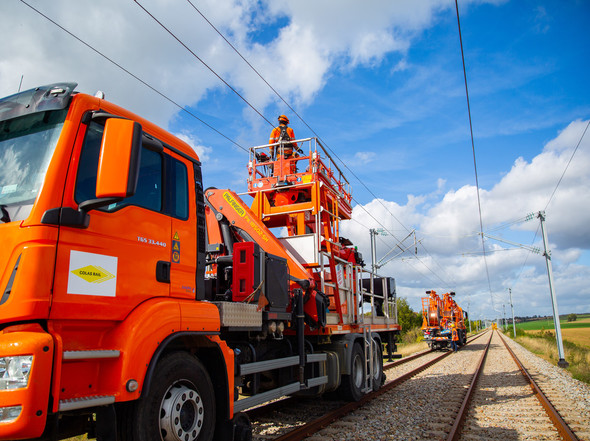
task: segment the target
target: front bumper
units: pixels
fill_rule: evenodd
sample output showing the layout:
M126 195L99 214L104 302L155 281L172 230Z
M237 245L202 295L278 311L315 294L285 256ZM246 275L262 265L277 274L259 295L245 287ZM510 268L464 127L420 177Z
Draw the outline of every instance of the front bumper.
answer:
M39 437L43 432L46 423L52 368L54 346L52 337L48 334L37 324L11 326L0 332L0 357L28 356L32 354L33 358L26 386L14 389L0 390L0 409L5 417L5 421L0 421L0 440L13 440Z

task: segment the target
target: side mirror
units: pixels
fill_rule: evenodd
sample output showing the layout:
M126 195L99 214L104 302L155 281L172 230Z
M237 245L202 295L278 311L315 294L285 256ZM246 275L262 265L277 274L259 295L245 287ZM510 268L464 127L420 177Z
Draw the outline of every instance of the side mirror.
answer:
M62 225L80 228L87 228L89 224L89 211L112 204L135 194L139 173L142 144L142 128L139 123L106 114L100 113L98 117L108 116L103 134L97 171L96 190L96 198L84 201L79 204L77 211L69 207L60 207L46 211L41 219L42 223L52 225Z
M96 191L96 198L80 203L79 208L81 212L86 213L94 209L102 207L134 195L136 190L138 180L142 142L142 129L140 124L133 121L114 117L107 119L103 134L97 172Z
M106 122L102 141L97 173L96 198L126 198L134 195L137 187L142 141L142 128L140 124L131 120L116 118L109 118Z

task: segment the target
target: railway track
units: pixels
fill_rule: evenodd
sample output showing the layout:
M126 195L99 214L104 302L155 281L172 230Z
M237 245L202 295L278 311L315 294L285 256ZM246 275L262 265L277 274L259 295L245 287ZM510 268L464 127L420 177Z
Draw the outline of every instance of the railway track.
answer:
M580 394L580 390L587 389L587 386L580 382L574 383L574 387L572 391L571 378L561 370L556 371L542 369L542 365L548 364L546 361L539 358L528 359L522 356L523 349L508 338L502 337L504 344L518 357L520 362L524 367L541 392L554 408L569 427L580 440L590 440L590 398Z
M464 399L452 429L447 438L448 440L519 439L552 440L579 440L577 436L560 415L535 382L498 332L494 332L490 340L489 348L483 356L481 365Z
M347 403L323 399L307 400L292 399L277 406L275 410L262 408L258 410L264 417L253 417L254 440L288 441L305 439L309 441L405 439L482 440L500 439L504 441L527 439L541 440L582 439L590 440L590 417L555 388L551 379L536 371L527 377L524 365L518 366L509 351L510 342L505 344L499 333L483 333L471 340L457 354L426 351L384 366L389 379L379 391L366 395L359 403ZM545 397L541 389L549 390L549 398ZM541 386L530 386L538 379ZM395 387L395 393L387 393ZM475 340L485 334L486 338Z
M450 352L439 352L427 350L393 362L385 364L383 368L387 376L387 380L381 389L375 393L367 394L361 401L352 403L332 398L319 398L308 399L295 397L285 398L246 411L252 422L254 441L300 439L311 434L357 409L377 396L385 393L418 373L451 354ZM468 343L478 338L481 334L468 339Z

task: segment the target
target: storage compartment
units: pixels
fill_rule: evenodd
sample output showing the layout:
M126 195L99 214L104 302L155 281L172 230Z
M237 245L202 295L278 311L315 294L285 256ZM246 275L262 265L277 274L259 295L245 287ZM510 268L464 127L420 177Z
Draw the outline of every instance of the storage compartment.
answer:
M242 242L240 243L235 243L233 249L233 268L232 291L232 300L235 302L242 302L246 301L249 303L257 302L262 288L260 285L261 278L260 251L260 247L253 242Z
M289 277L287 259L267 253L255 242L242 242L234 244L233 253L232 301L239 302L257 303L262 292L269 302L266 310L281 312L286 310L289 304Z

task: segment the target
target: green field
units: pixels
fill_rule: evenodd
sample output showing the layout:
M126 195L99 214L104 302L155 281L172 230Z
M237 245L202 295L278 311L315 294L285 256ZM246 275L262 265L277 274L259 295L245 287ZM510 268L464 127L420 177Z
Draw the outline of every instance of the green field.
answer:
M575 322L567 322L566 316L562 316L560 321L562 337L563 341L573 343L590 350L590 314L580 314ZM517 331L524 331L530 337L539 337L543 336L551 338L550 336L555 335L553 319L544 319L542 320L535 320L517 324ZM510 326L506 327L510 330Z
M542 329L549 330L554 328L554 323L552 319L544 319L542 320L534 320L516 324L517 328L527 331L542 330ZM562 329L585 328L590 328L590 315L578 315L578 319L573 322L567 322L567 318L563 317L560 318L560 324Z

